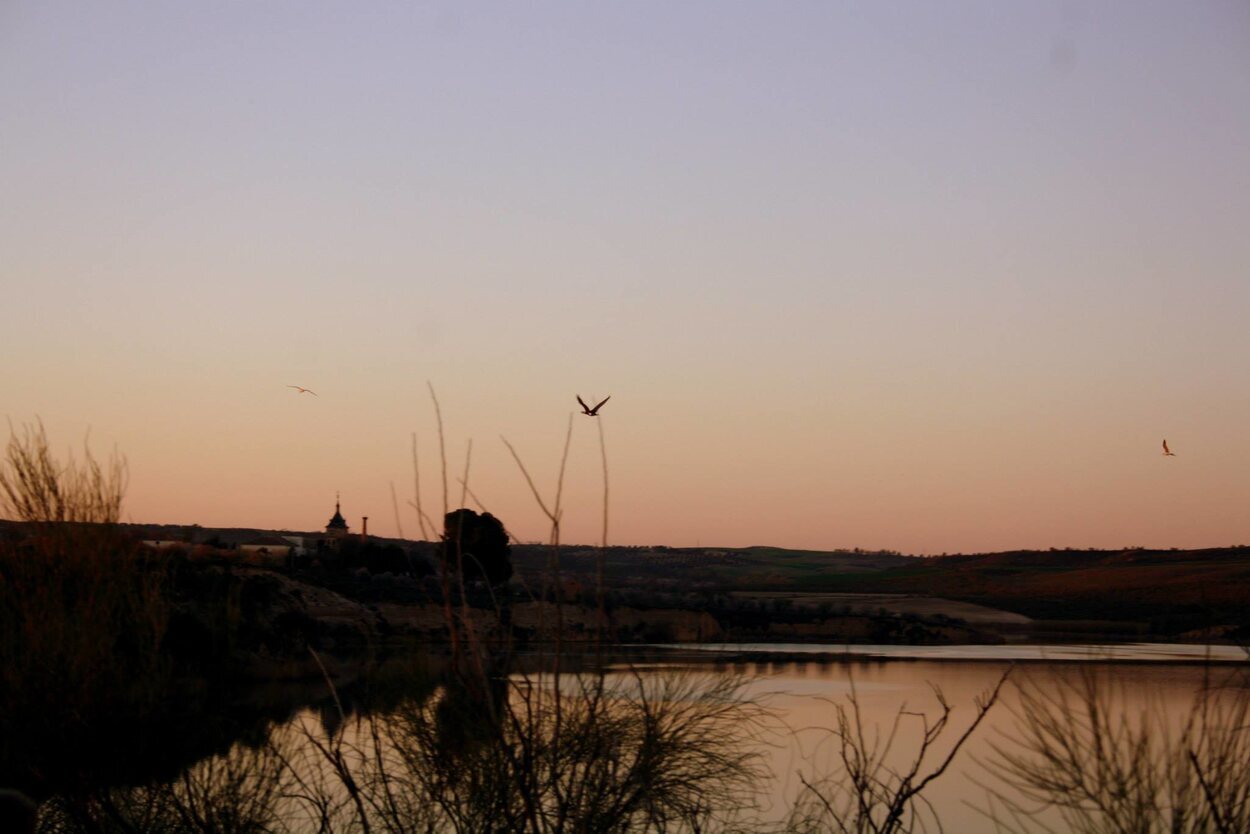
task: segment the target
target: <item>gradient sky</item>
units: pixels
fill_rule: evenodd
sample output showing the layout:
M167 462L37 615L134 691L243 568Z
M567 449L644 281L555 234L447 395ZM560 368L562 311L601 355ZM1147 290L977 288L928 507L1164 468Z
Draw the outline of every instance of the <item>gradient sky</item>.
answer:
M435 425L425 383L434 383L444 408L454 481L473 438L472 489L524 541L543 538L545 523L499 437L509 437L550 496L574 393L601 399L611 471L611 542L625 544L890 548L918 553L1060 546L1215 546L1250 541L1250 7L1243 3L585 3L461 4L0 2L0 412L18 424L42 417L58 449L80 444L89 427L95 451L122 450L132 473L125 514L134 521L317 530L329 519L337 489L353 528L368 514L372 533L395 533L389 484L411 498L410 431L419 432L425 500L440 507ZM595 542L600 524L599 442L590 418L577 417L568 472L564 539Z

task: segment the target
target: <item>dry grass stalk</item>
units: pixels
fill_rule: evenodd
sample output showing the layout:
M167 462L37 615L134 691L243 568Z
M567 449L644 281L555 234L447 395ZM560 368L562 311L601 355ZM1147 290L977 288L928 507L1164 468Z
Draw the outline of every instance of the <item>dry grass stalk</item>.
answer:
M909 710L904 704L883 736L879 727L866 727L854 682L844 702L832 702L836 725L831 731L839 758L840 770L819 780L809 780L800 774L803 789L788 823L788 830L800 834L822 834L829 831L844 834L895 834L941 828L941 822L923 793L946 772L997 701L1010 672L1008 668L993 687L975 699L973 717L942 754L937 749L949 735L954 708L937 687L931 687L938 707L934 715ZM917 748L906 755L900 768L889 763L903 721L919 721L923 728Z
M95 459L85 441L83 463L78 463L70 453L64 464L59 464L52 455L42 421L36 421L35 425L23 424L20 434L10 422L10 437L0 469L0 511L9 518L26 522L55 523L71 522L93 524L116 524L120 518L121 506L127 483L127 467L124 459L114 453L105 464Z

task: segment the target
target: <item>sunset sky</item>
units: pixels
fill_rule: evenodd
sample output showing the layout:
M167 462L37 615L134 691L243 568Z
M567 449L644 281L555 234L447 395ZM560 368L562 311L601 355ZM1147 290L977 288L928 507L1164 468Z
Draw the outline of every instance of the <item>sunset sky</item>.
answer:
M325 526L339 490L349 523L393 535L392 481L403 505L413 495L410 432L418 432L424 499L442 510L429 380L444 406L453 489L472 438L471 488L523 541L543 538L545 523L499 436L508 437L550 497L575 394L602 400L611 482L611 543L890 549L919 553L1072 546L1211 546L1250 542L1250 6L1243 2L1007 3L996 2L524 3L517 4L0 2L0 413L19 425L41 417L58 449L120 450L130 462L127 520L310 530ZM603 488L594 420L576 416L566 489L566 541L597 541Z

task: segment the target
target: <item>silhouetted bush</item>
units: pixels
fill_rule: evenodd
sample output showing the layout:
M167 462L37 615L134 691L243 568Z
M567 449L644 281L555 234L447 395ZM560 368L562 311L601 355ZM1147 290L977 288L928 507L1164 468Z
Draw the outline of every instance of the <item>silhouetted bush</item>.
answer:
M493 586L503 585L510 579L513 571L507 534L501 522L488 512L479 514L472 510L462 508L449 513L445 516L444 541L449 569L455 572L463 563L463 576L467 581L482 580Z
M23 523L0 541L0 770L16 767L20 773L0 773L0 782L77 766L77 762L39 761L40 754L95 727L145 711L158 701L170 671L160 649L169 616L163 562L142 550L116 526L125 479L125 465L118 457L101 466L87 450L83 464L71 459L62 464L52 458L42 425L13 434L0 465L0 512Z

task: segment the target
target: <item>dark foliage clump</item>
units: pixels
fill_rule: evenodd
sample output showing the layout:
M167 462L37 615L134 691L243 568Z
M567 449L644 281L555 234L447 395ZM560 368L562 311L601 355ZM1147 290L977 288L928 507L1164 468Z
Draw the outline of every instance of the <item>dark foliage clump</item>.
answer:
M510 579L513 571L507 534L501 522L488 512L479 514L472 510L462 508L446 514L444 525L444 544L449 569L455 573L463 563L463 575L466 581L484 581L493 586L502 585Z

